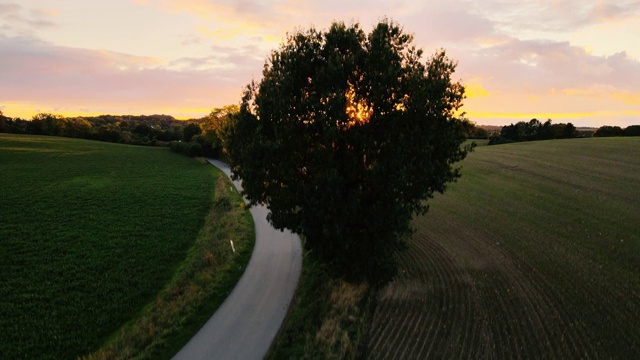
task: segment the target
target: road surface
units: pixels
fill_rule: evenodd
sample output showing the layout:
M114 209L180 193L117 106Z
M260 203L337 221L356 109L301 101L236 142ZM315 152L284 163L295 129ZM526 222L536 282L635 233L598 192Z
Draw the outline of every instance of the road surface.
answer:
M254 249L246 270L229 296L215 313L199 331L173 358L177 360L186 359L262 359L269 349L283 322L296 289L301 270L302 260L302 251L299 237L287 231L283 232L274 229L266 220L268 210L263 206L256 206L250 209L255 225L256 240ZM207 159L212 164L230 176L229 166L217 160ZM241 190L240 182L234 181L235 188Z

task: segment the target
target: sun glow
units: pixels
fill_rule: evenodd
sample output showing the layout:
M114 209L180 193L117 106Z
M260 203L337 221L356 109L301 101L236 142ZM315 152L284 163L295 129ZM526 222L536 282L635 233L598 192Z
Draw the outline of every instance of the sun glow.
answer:
M346 111L347 116L349 120L347 123L347 127L351 127L357 125L363 124L369 122L370 118L373 113L373 108L363 99L356 99L356 95L355 90L353 84L349 83L349 89L345 94L347 102Z

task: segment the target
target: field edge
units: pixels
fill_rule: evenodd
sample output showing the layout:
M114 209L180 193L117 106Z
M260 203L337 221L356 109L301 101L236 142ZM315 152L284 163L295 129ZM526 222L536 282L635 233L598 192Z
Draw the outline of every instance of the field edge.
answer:
M245 207L240 195L221 171L214 168L213 172L216 179L215 191L211 200L211 208L193 246L189 249L184 261L180 264L171 280L152 302L146 305L140 314L111 335L99 349L81 358L90 359L138 358L143 359L169 359L178 352L215 312L235 286L242 275L250 259L255 241L254 223L249 212ZM229 243L230 238L234 240L235 254ZM204 166L211 166L203 161Z

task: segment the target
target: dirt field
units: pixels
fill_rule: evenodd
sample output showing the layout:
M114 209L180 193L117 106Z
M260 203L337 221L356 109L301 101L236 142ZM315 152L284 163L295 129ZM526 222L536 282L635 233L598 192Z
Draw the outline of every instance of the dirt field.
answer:
M416 234L410 239L409 250L400 255L401 272L396 280L381 291L368 338L368 358L491 358L640 358L640 204L640 138L619 139L597 139L561 140L494 146L478 148L464 163L463 178L444 195L435 198L428 214L415 220Z

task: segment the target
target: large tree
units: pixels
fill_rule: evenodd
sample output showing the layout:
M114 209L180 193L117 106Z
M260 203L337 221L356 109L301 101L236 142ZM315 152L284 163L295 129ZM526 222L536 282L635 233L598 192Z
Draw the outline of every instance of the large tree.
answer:
M404 33L397 23L382 21L367 35L355 24L334 23L328 31L302 30L289 35L285 43L266 62L260 84L251 83L245 91L234 129L227 141L232 169L236 177L241 177L245 195L252 204L265 203L270 210L269 219L276 228L286 228L304 236L305 247L329 264L335 273L356 280L365 278L381 281L389 279L395 272L394 252L403 247L405 237L410 234L410 221L413 214L427 212L426 198L445 190L445 185L461 175L455 166L471 148L463 146L465 120L457 116L465 94L463 86L450 78L456 66L441 49L425 62L421 60L422 51L412 46L413 36Z

